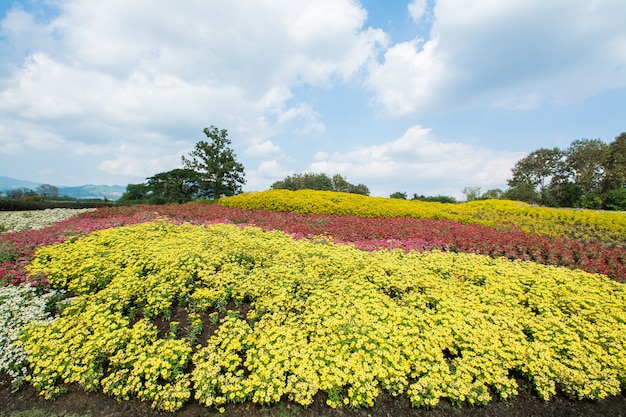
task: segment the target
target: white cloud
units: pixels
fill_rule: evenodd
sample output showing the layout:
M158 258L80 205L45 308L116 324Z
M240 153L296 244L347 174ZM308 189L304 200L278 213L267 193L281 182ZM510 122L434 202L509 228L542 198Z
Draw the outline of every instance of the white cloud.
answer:
M428 40L417 40L395 44L386 51L383 62L371 64L369 79L366 84L375 94L374 101L386 115L395 116L438 110L446 110L470 103L483 102L515 109L535 107L544 102L566 103L583 99L608 89L626 85L626 36L622 17L626 15L626 3L619 0L592 2L581 0L514 0L505 2L494 0L441 0L436 3L434 10L434 23ZM419 14L421 1L409 4L409 12Z
M425 13L427 4L426 0L414 0L408 4L407 8L411 17L413 21L417 22L417 21L421 20Z
M539 108L547 102L568 103L626 83L626 35L620 18L626 14L623 0L584 1L580 0L450 0L405 2L407 13L392 34L407 39L419 32L423 38L390 45L391 38L380 29L365 26L368 14L357 0L190 1L182 5L174 2L61 0L45 3L45 10L56 10L55 14L28 13L42 4L28 1L8 12L0 22L0 159L6 173L31 179L26 158L59 178L92 178L108 178L100 182L137 182L160 171L180 167L180 155L190 150L196 140L203 139L202 128L212 125L229 130L234 149L244 158L249 189L263 189L279 178L307 169L301 161L311 161L310 170L347 175L348 181L395 188L396 178L413 178L425 187L441 183L457 187L485 184L507 170L511 155L456 143L440 143L428 130L411 129L399 139L374 145L386 131L405 128L409 118L392 121L373 118L361 103L371 95L376 108L388 116L419 114L478 103L485 113L497 109L524 110ZM345 151L347 144L358 140L363 146ZM399 34L412 19L416 29ZM406 191L421 191L406 181ZM428 37L422 31L432 23ZM459 177L468 182L456 185Z
M102 161L98 166L99 170L113 177L124 177L141 178L142 180L159 172L168 171L180 165L182 153L175 153L173 154L165 152L161 149L154 149L150 152L146 152L146 148L134 145L122 144L112 152L113 158Z
M250 157L261 157L261 158L270 156L280 154L280 147L275 144L270 140L261 140L254 138L252 142L244 152L243 155Z
M336 78L348 79L377 54L387 37L381 30L362 28L367 14L358 2L347 0L251 2L242 0L227 2L190 2L183 7L175 3L141 0L131 3L114 0L105 2L71 1L58 2L59 15L43 22L24 11L15 9L7 14L0 24L2 49L7 56L24 56L10 69L4 68L0 80L0 125L11 125L17 140L31 134L20 128L25 123L46 120L50 134L69 143L100 141L115 147L120 140L112 135L122 135L126 142L143 143L151 133L170 134L172 140L181 140L181 125L199 131L210 123L237 133L264 129L266 138L288 126L301 134L322 133L325 128L311 104L300 100L292 103L292 88L305 84L326 86ZM14 152L25 145L5 136L0 150ZM103 167L122 166L125 158L111 158Z
M402 42L391 47L384 53L384 64L372 64L369 69L369 76L367 85L375 91L376 95L373 101L377 105L381 106L386 114L394 116L406 115L422 109L436 107L442 104L440 95L445 92L445 81L454 78L453 67L448 66L445 57L438 52L438 39L435 38L426 42L420 39L409 42Z
M292 172L285 168L281 159L276 159L272 160L268 160L262 161L255 169L246 170L246 190L259 191L268 189L276 181L284 178L287 176L292 174Z
M46 130L45 127L28 121L8 120L4 123L0 123L0 143L4 143L3 147L10 151L9 153L23 155L35 151L47 151L59 149L66 149L68 145L68 141L61 135L55 132Z
M378 145L367 146L356 148L345 153L335 153L331 155L319 153L309 165L310 171L332 173L340 172L347 177L349 181L363 183L369 187L373 195L390 195L389 186L399 187L396 191L415 192L419 194L439 193L444 188L449 194L461 198L461 188L468 186L480 186L486 189L504 186L514 164L524 155L520 153L499 151L458 143L444 143L436 141L429 129L417 125L410 128L398 139Z
M58 39L53 55L68 62L77 62L82 67L113 75L117 78L127 76L132 72L178 74L190 81L212 80L221 84L234 84L261 95L276 85L298 83L324 83L335 74L347 77L360 68L364 60L372 56L378 44L387 38L381 30L361 30L367 16L365 11L357 2L350 0L323 0L312 2L301 0L282 0L271 2L252 2L245 0L235 0L227 2L190 2L182 6L178 4L141 0L131 3L118 0L97 3L77 1L59 3L61 14L44 28L52 36ZM16 18L8 15L7 20L12 21Z

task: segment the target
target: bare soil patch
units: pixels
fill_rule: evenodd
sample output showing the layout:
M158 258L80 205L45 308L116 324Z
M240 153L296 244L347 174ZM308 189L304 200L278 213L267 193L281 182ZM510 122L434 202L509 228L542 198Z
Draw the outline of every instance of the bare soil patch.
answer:
M149 404L136 400L119 402L112 397L101 393L88 393L77 387L69 387L69 391L55 400L49 401L40 396L32 386L26 386L14 393L7 375L0 374L0 410L6 412L39 409L59 414L74 413L96 417L205 417L222 415L227 417L415 417L583 417L589 416L626 417L626 397L622 395L597 401L577 401L559 395L547 402L541 400L533 394L528 386L521 386L519 395L515 398L507 401L493 401L487 405L474 407L464 406L459 408L445 401L433 409L413 408L405 397L394 397L382 392L374 407L357 409L349 408L341 408L333 409L326 406L324 394L318 394L313 404L306 408L284 401L271 407L264 407L251 403L227 405L223 414L219 413L215 408L207 408L191 400L183 409L175 413L161 412L152 409Z

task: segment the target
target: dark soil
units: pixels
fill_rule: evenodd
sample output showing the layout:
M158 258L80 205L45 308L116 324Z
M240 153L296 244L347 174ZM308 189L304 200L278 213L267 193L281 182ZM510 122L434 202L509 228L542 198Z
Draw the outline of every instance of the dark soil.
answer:
M414 416L435 417L579 417L593 416L626 417L626 397L622 395L598 401L578 401L558 396L547 402L541 400L535 396L525 387L521 387L519 395L514 399L506 401L493 401L487 405L474 407L466 406L458 407L444 401L434 409L412 408L406 397L393 397L382 392L374 407L358 409L346 408L331 409L325 405L325 397L321 394L316 397L314 403L306 409L286 401L269 408L250 403L230 405L226 406L225 417L392 417ZM62 415L66 413L75 413L95 417L174 417L219 416L219 412L214 408L207 408L191 401L181 410L175 413L159 412L152 409L149 404L137 400L120 402L111 397L101 393L87 393L76 387L69 387L69 391L53 401L47 401L30 386L26 386L14 393L7 375L0 374L0 411L6 412L39 409Z

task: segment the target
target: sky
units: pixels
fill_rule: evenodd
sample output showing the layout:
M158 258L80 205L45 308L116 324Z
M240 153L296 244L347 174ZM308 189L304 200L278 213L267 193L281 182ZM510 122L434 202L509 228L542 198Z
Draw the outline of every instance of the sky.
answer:
M238 161L245 165L245 191L261 191L287 176L305 172L343 175L351 184L367 184L372 196L387 196L396 192L429 196L446 195L463 199L462 188L505 189L514 163L538 148L567 148L574 139L601 139L607 143L626 130L626 1L622 0L273 0L132 0L1 0L0 5L0 175L60 186L141 183L156 173L182 167L181 157L190 153L208 126L226 129Z

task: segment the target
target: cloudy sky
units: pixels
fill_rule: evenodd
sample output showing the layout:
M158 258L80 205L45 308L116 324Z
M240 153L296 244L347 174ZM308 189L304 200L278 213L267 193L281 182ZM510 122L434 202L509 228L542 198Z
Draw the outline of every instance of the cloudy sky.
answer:
M0 175L63 186L140 183L153 174L181 167L181 161L204 136L201 130L212 125L228 130L235 151L246 172L245 191L265 190L275 181L296 173L312 172L344 175L349 182L366 184L374 195L387 196L394 192L463 197L463 187L504 188L514 163L526 154L541 147L567 147L574 139L599 138L608 143L626 129L626 2L622 0L359 0L106 0L3 0L0 4Z

